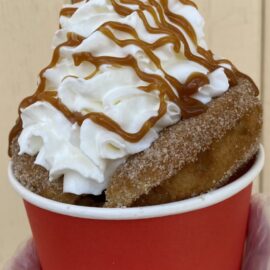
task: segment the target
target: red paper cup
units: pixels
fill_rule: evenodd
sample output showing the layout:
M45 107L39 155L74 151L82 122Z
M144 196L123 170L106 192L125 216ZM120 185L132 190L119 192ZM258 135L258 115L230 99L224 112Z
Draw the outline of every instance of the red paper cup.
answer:
M204 270L240 270L247 228L252 182L259 174L263 167L264 161L264 152L262 146L254 164L246 174L230 184L217 190L201 196L178 202L155 206L118 209L108 209L77 206L65 204L46 199L31 192L23 187L14 177L10 165L9 170L10 183L23 198L43 270L79 270L83 269L108 270Z

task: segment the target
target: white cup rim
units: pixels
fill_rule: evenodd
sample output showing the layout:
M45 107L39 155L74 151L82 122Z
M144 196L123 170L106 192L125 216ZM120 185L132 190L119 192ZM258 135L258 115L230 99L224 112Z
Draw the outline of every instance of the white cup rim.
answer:
M32 192L27 189L17 181L12 171L12 163L10 162L8 169L8 174L10 183L16 191L26 201L42 209L60 214L79 218L105 220L127 220L142 219L160 217L186 213L205 208L221 202L233 196L241 191L251 184L260 173L264 165L265 155L263 146L261 145L255 161L252 167L243 175L232 183L203 195L185 200L161 205L140 207L128 208L103 208L79 206L62 203L47 199Z

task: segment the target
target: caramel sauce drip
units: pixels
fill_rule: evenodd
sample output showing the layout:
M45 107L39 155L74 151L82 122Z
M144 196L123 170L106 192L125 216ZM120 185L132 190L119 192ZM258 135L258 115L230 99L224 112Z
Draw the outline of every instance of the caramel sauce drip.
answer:
M188 0L179 0L182 4L187 5L194 6L192 7L198 8L196 4L192 1Z
M55 67L61 57L60 50L63 47L77 47L85 38L73 33L68 33L67 37L67 41L57 47L54 51L51 63L39 73L40 82L36 91L33 95L24 99L19 106L19 117L9 136L10 146L14 137L18 135L22 129L21 109L25 108L38 101L44 101L49 103L58 110L64 114L66 118L73 123L77 123L80 125L87 119L91 120L95 123L102 126L108 130L116 133L129 142L137 142L142 139L153 126L166 114L167 110L166 99L174 102L181 108L182 118L186 119L201 114L207 110L207 106L191 97L197 92L199 88L209 83L208 77L201 73L193 73L183 84L169 74L163 69L160 59L152 52L156 49L168 44L173 44L174 51L178 53L182 50L186 59L193 61L205 67L211 72L219 68L221 64L229 64L232 68L232 70L224 68L229 80L231 86L237 85L237 77L243 75L227 60L215 60L213 53L202 48L198 44L196 34L192 26L185 18L170 11L168 7L168 0L160 0L160 4L154 0L149 0L149 5L137 0L111 0L114 10L121 16L128 16L134 11L123 4L138 5L140 9L136 11L144 24L147 31L152 34L165 34L165 36L153 43L148 43L140 39L138 34L134 28L128 25L116 22L106 22L97 30L100 31L120 47L135 45L142 49L156 67L164 72L164 78L160 76L143 72L139 67L137 61L133 56L129 55L123 58L103 56L95 57L89 52L78 53L73 55L74 64L78 66L84 62L89 62L95 66L96 70L84 79L90 79L97 74L101 65L107 64L115 66L124 66L131 67L142 81L149 82L148 86L139 87L142 91L149 92L155 90L159 90L160 105L157 116L152 117L146 121L138 133L129 133L125 131L114 121L103 113L92 112L85 115L77 112L70 111L59 99L56 91L46 91L46 79L43 74L49 69ZM130 34L132 38L124 40L118 39L110 29L121 31ZM71 17L78 8L64 8L60 13L61 16ZM187 39L181 30L184 30L197 49L197 55L193 54L190 47ZM149 24L143 11L149 12L155 21L157 27L153 27ZM192 1L186 0L178 0L183 4L197 7Z
M73 7L69 7L67 8L63 8L60 12L60 16L70 17L76 12L78 8Z

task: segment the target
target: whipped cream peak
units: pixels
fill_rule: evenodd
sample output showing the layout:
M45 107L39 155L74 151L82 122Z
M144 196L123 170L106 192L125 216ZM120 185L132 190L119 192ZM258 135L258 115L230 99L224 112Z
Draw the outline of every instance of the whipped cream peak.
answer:
M204 112L212 99L221 95L235 82L235 69L228 61L215 57L207 48L203 29L204 20L194 4L188 0L93 0L83 1L73 5L65 5L60 14L60 29L56 32L53 42L54 52L51 64L40 73L39 87L34 95L24 100L20 107L20 121L11 134L21 131L19 139L20 154L36 155L36 163L50 171L50 181L64 176L64 192L100 195L107 186L113 173L129 156L145 150L156 140L163 129L176 123L182 119L192 117Z

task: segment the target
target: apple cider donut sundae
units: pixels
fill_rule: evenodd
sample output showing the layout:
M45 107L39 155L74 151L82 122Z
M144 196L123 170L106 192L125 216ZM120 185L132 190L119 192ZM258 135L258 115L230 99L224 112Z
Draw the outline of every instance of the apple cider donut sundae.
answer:
M53 40L54 51L51 63L40 72L38 86L34 94L24 99L19 106L19 119L10 134L10 146L9 151L15 176L27 188L44 197L66 203L90 206L111 207L143 206L170 202L190 198L220 187L228 182L251 161L258 149L262 123L262 110L257 87L249 77L241 72L228 60L216 56L208 49L203 31L204 21L195 4L188 0L91 0L65 6L60 13L60 27Z

